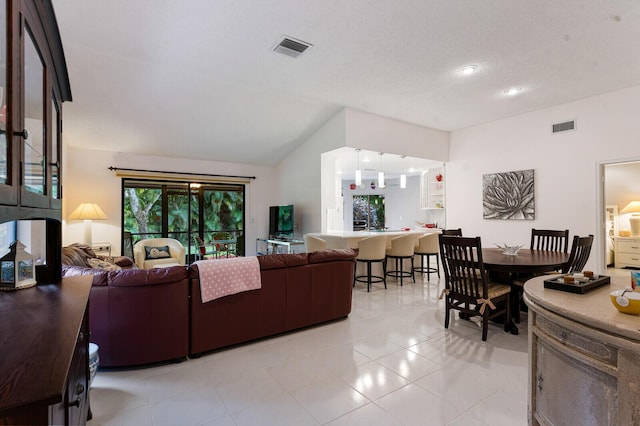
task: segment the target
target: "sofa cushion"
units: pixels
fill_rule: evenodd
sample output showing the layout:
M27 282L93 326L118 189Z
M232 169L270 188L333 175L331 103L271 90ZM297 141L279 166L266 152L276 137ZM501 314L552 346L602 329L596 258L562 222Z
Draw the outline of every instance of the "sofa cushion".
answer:
M352 249L331 249L329 250L325 250L314 252L308 254L308 260L310 264L329 262L335 261L346 260L353 260L357 257L357 252Z
M118 287L148 286L150 285L165 284L187 279L187 268L180 265L178 266L172 266L164 268L140 269L134 269L115 271L109 271L107 277L109 286Z
M170 249L169 251L169 246L160 246L156 247L152 246L144 246L145 252L145 259L152 259L171 258Z
M122 268L121 267L113 263L97 258L90 258L87 262L91 268L99 269L109 271L119 270Z
M307 253L301 253L299 254L273 254L261 256L258 256L258 260L260 264L260 269L265 270L283 268L305 265L309 263L307 257Z
M101 270L88 267L75 266L63 265L62 270L62 277L70 276L91 275L93 276L92 286L107 286L107 275L108 271Z
M62 260L62 264L66 265L70 265L86 267L90 267L88 259L97 257L93 250L89 246L82 244L76 243L71 244L71 245L63 247Z
M113 263L121 267L133 267L134 263L132 259L130 257L124 256L114 256L116 257L112 257L113 261ZM102 258L104 260L109 260L104 258L100 257L98 258Z

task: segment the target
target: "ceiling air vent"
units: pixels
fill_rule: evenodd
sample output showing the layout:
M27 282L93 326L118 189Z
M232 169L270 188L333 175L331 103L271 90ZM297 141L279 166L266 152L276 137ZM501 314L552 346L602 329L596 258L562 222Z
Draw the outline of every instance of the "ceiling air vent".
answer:
M575 130L575 120L571 120L573 121L561 122L563 123L557 123L552 125L552 132L553 134L566 131Z
M276 45L273 49L274 51L291 57L296 58L306 51L309 47L313 46L311 44L286 36L284 36Z

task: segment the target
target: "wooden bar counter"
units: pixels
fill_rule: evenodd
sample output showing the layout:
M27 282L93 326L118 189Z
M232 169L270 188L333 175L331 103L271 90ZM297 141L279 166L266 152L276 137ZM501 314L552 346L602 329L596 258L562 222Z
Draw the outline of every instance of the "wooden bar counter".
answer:
M529 380L528 420L530 425L640 425L640 316L623 314L617 311L609 299L609 292L629 286L630 277L612 278L611 283L582 294L577 294L544 288L544 280L553 277L549 275L528 280L524 287L524 299L529 307Z

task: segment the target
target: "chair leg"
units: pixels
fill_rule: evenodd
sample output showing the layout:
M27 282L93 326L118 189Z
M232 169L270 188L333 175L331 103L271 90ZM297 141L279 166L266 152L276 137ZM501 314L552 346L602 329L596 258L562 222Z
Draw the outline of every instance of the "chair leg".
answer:
M410 269L411 277L414 284L415 282L415 277L414 264L414 260L413 255L410 260Z
M440 277L440 273L439 269L440 269L439 259L439 255L440 254L436 253L437 270L437 275L439 279Z
M445 328L447 328L449 327L450 315L450 304L448 296L446 296L445 299Z
M431 271L430 264L430 255L426 255L427 261L427 273L428 281L430 281L430 275ZM423 268L422 268L423 270L425 269ZM423 254L422 256L424 256Z
M490 309L487 308L482 316L482 341L486 341L487 339L488 330L489 314Z
M382 263L383 275L382 273L383 281L385 289L387 289L386 276L386 270L387 272L386 263L386 257L385 259Z
M358 266L357 260L354 266L353 282L353 286L351 287L355 287L356 283L357 271L357 264Z
M372 279L371 272L371 262L367 262L367 292L370 292L370 288Z
M516 288L512 287L512 290L510 296L512 302L512 306L514 311L513 314L515 321L518 325L521 321L520 312L520 295L521 293L519 288Z

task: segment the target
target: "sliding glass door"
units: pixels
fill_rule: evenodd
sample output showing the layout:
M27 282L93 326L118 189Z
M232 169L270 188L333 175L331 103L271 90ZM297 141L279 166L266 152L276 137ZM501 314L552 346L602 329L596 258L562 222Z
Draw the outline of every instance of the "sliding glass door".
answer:
M207 244L212 244L215 235L222 233L229 239L234 239L234 255L244 255L244 204L244 186L228 184L204 184L189 182L168 182L124 179L123 184L123 236L126 231L131 234L133 244L140 239L164 237L178 239L185 247L191 260L198 250L194 237L198 236Z

